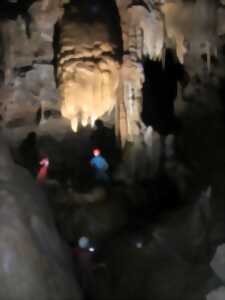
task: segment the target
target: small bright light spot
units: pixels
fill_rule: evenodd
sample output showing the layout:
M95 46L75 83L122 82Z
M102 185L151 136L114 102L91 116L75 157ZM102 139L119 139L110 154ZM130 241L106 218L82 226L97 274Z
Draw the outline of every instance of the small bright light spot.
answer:
M83 118L81 122L82 126L85 127L88 125L88 120Z
M78 122L77 118L74 118L71 122L71 127L74 132L77 132L78 130Z
M91 247L89 249L90 252L95 252L95 248Z
M91 118L91 127L93 128L95 126L95 122L97 118L95 115L92 115Z
M142 248L143 246L142 242L137 242L136 245L137 248Z

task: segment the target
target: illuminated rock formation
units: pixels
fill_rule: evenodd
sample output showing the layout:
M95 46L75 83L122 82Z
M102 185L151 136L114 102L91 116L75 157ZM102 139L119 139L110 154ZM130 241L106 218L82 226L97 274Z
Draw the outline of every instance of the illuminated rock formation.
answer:
M4 74L4 85L1 90L1 114L5 125L11 124L13 120L24 119L30 114L33 121L40 106L60 105L63 116L71 121L72 128L76 131L79 122L85 125L94 123L95 119L100 118L108 114L115 108L116 115L115 122L116 132L123 146L128 140L133 142L143 134L143 124L140 116L142 109L142 88L144 80L143 61L147 57L153 60L161 60L165 65L165 48L175 49L179 62L186 64L185 57L188 53L190 57L188 64L193 64L189 71L189 76L195 76L203 54L207 57L207 69L211 70L211 57L217 55L218 43L218 37L225 35L224 18L225 12L224 1L217 2L207 0L189 1L167 1L145 0L141 1L123 0L110 1L117 7L120 18L117 25L121 27L121 32L115 32L122 37L123 48L120 59L116 54L118 46L112 38L115 27L109 26L106 21L109 13L100 0L91 4L87 1L73 2L66 0L43 0L33 2L27 10L30 18L30 23L26 23L19 13L16 19L1 21L0 35L3 44L1 68ZM60 32L58 53L56 53L58 86L56 86L53 62L54 55L53 46L56 22ZM86 6L81 12L80 7L86 2ZM102 9L103 17L99 17L98 12Z
M144 57L148 57L153 60L157 59L161 60L163 54L164 44L164 26L162 14L152 1L141 2L123 1L118 0L117 3L121 19L121 23L123 35L123 45L125 53L123 60L123 64L121 70L121 90L117 112L117 135L119 136L121 144L125 145L126 141L134 142L139 140L142 135L144 126L141 119L142 105L142 88L144 81L143 61Z
M163 16L160 9L161 1L147 0L143 1L121 0L116 0L117 4L120 15L124 46L125 51L130 48L131 42L132 37L137 34L139 43L140 59L142 56L142 54L149 56L152 58L160 58L163 45L164 41L164 29ZM142 37L139 36L141 32Z
M67 20L66 16L61 24L60 45L60 53L58 59L58 69L59 87L62 98L62 105L61 110L64 117L70 119L72 128L75 132L80 122L83 126L92 125L97 118L101 118L107 113L111 112L117 101L117 90L119 79L119 65L115 58L115 46L111 43L109 33L103 23L97 22L90 24L74 20Z
M195 60L196 68L198 65L198 60L202 54L207 54L207 59L208 69L210 69L210 54L216 54L217 48L217 39L216 30L218 25L217 12L218 7L216 2L212 1L198 0L198 1L187 3L181 1L164 3L163 10L165 17L165 26L168 40L173 43L176 49L177 55L181 63L184 63L184 57L187 52L190 52ZM222 27L220 24L219 28L222 32Z

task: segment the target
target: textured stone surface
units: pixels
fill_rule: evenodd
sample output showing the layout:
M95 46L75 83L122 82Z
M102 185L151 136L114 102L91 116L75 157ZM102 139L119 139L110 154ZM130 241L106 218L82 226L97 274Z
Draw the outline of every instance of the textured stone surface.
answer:
M208 46L213 53L217 45L216 43L217 11L218 5L213 1L200 1L193 2L187 2L181 1L164 3L163 10L165 17L165 28L168 40L169 38L171 42L176 44L172 46L176 48L177 55L182 64L184 61L184 57L187 52L191 52L193 56L200 57L202 53L206 53L208 51L207 48Z
M73 264L68 250L60 238L55 228L52 217L45 199L42 193L34 183L27 171L15 165L11 160L10 155L1 138L0 163L0 179L1 183L0 188L0 196L1 200L0 211L1 226L0 235L0 275L1 281L0 294L0 298L10 300L18 299L25 300L32 299L77 300L81 299L80 293L74 275Z
M219 278L225 282L225 244L219 245L214 256L210 264L212 268Z
M60 45L61 50L58 59L58 75L62 100L62 114L72 121L73 127L76 131L78 115L82 115L82 124L93 123L95 119L111 112L113 107L118 104L117 109L118 113L116 125L124 144L126 140L135 140L134 136L142 133L136 127L135 123L140 122L140 115L142 95L141 88L143 81L139 86L139 81L130 80L130 75L124 75L124 70L127 66L127 55L133 63L134 75L139 72L139 67L134 67L143 64L143 60L146 56L152 59L161 59L164 64L165 47L176 49L177 56L182 63L186 64L185 59L186 54L190 55L193 70L189 70L191 77L200 64L202 55L207 55L207 69L211 68L211 56L216 56L218 45L217 34L223 36L223 18L224 12L223 1L219 9L218 3L210 1L159 1L147 0L138 2L116 0L116 4L120 18L117 25L121 27L123 43L123 49L125 56L123 60L122 75L118 73L120 68L115 58L116 44L111 40L116 28L106 22L108 15L99 18L98 14L101 4L86 5L84 13L79 10L80 3L70 9L69 21L59 22L64 12L62 5L71 1L43 1L33 1L27 11L29 22L21 15L11 20L1 21L1 38L3 45L3 62L1 67L5 80L5 86L1 94L5 94L5 87L7 91L7 97L1 97L0 101L5 105L1 110L2 119L10 126L17 126L23 123L27 124L35 121L35 114L43 103L52 106L57 106L60 97L56 89L53 64L53 46L55 30L55 25L58 21L62 31ZM129 113L130 99L134 98L137 105L133 113ZM25 120L28 112L33 115L29 120ZM89 27L89 19L93 19L93 15L95 20ZM24 109L20 109L22 100ZM118 85L121 91L117 92ZM71 21L74 16L76 20Z
M110 38L110 34L104 22L97 20L90 25L76 17L78 13L74 12L70 17L65 16L64 20L61 24L60 43L60 52L58 62L58 75L60 83L60 90L62 97L62 112L63 116L71 120L71 126L76 132L79 121L82 125L93 124L95 120L102 117L108 112L112 110L116 102L119 73L118 71L119 67L115 55L115 51L116 45L111 42ZM73 16L74 21L71 20Z
M209 300L223 300L225 297L225 287L223 286L221 287L217 288L219 289L214 290L207 295L206 299Z
M54 28L57 21L61 16L63 11L60 7L59 1L39 1L33 3L28 10L28 14L30 18L30 22L25 22L25 19L19 15L15 18L11 20L3 20L1 25L0 34L3 46L2 55L2 67L4 75L4 84L1 89L0 94L0 100L3 112L2 117L5 125L11 127L22 126L28 124L35 124L37 110L41 107L43 101L51 106L56 106L59 99L54 76L54 72L53 59L54 55L53 44Z

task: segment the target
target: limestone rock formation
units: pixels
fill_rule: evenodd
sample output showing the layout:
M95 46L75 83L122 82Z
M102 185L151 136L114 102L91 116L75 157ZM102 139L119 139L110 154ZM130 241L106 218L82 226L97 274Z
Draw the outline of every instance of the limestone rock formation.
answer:
M161 58L163 46L164 46L164 28L163 17L160 11L153 1L145 1L141 2L129 1L120 1L118 0L117 3L121 19L121 23L123 34L123 39L125 52L128 48L131 52L135 52L135 48L140 59L142 59L142 55L148 56L153 59L156 58Z
M118 73L119 66L115 57L115 50L116 46L110 40L110 35L103 23L97 21L91 24L76 20L76 12L72 15L75 21L67 20L66 15L64 20L61 24L60 45L60 52L58 60L58 66L59 86L62 97L62 115L71 120L71 124L74 131L77 131L78 124L81 123L85 127L88 123L93 125L96 118L101 118L112 110L117 100L117 90L119 78Z
M142 87L144 82L143 61L146 57L154 60L157 59L162 59L164 47L164 33L165 35L163 15L154 1L135 2L129 1L117 1L118 10L120 15L123 40L123 46L125 54L123 58L123 62L121 70L121 82L120 86L121 92L119 98L119 103L117 111L117 135L119 136L121 144L125 145L127 141L135 142L142 134L143 124L141 119L142 103Z
M26 170L14 164L11 158L8 150L1 136L0 163L0 195L1 199L0 214L1 223L0 240L0 276L1 280L0 295L1 299L13 300L44 299L77 300L81 299L80 292L74 276L73 263L68 249L61 240L55 227L50 211L43 193L39 190Z
M216 53L217 47L217 38L216 33L218 20L217 15L218 6L216 1L210 1L200 0L195 2L190 2L178 1L165 3L162 8L165 16L165 25L168 42L173 44L176 49L178 57L181 63L184 63L184 57L187 52L191 52L193 59L198 60L202 54L207 54L208 58L208 66L210 69L210 53Z
M0 34L3 47L2 52L2 67L4 75L4 84L1 90L1 98L2 116L5 126L14 127L31 123L35 123L37 112L43 102L56 107L59 98L57 93L54 75L53 59L54 55L53 47L54 25L61 16L63 11L59 4L59 1L39 1L32 4L29 8L28 13L30 20L28 23L20 14L14 19L10 20L4 19L1 22Z

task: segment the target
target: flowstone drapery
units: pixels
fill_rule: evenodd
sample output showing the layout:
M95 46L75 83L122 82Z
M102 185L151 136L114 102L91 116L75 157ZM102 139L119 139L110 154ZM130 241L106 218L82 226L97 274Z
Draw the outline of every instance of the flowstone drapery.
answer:
M91 125L93 126L96 119L101 118L107 113L111 112L116 102L116 96L118 84L118 75L119 65L115 57L115 46L111 41L106 26L99 21L88 24L76 18L76 11L71 13L70 17L66 16L61 24L60 41L60 52L58 56L58 71L59 87L62 98L62 105L61 107L62 115L70 120L72 129L76 132L80 123L84 126Z
M60 25L61 29L60 38L60 53L58 56L58 70L59 88L61 93L62 99L61 111L63 116L69 119L73 130L76 131L80 122L83 126L92 125L97 118L101 118L115 107L116 115L115 125L117 134L123 147L127 141L134 142L141 134L143 128L143 124L141 120L142 102L142 88L144 81L143 60L145 56L151 59L161 59L164 45L164 26L162 14L154 2L150 1L143 5L125 1L117 3L120 16L123 44L123 57L120 66L115 56L116 47L113 43L109 32L104 20L100 19L90 24L85 23L82 18L78 18L80 8L70 10L64 18Z
M120 87L123 91L120 95L119 104L119 110L125 110L116 116L121 116L122 120L118 119L117 122L120 129L120 141L122 145L125 145L126 141L132 142L139 141L141 136L142 136L144 125L141 119L142 105L142 89L144 81L144 75L143 64L144 56L154 60L158 59L161 60L164 47L164 28L163 17L161 13L157 8L153 6L154 3L150 2L141 4L129 3L125 7L123 2L118 1L119 11L121 15L121 19L123 34L124 52L123 63L121 69L121 83Z

